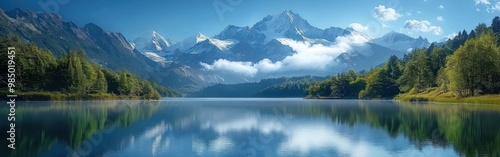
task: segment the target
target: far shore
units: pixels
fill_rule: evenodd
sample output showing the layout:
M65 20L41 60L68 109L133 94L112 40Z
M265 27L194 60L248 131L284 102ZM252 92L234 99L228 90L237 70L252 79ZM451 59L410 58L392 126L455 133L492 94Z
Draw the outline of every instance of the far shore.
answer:
M459 103L480 104L485 104L500 105L500 95L486 95L467 97L456 97L449 94L434 95L432 94L425 94L419 93L421 94L400 94L393 98L391 98L367 99L370 100L397 100L401 101L422 102L431 102L454 103ZM305 99L359 99L357 98L344 98L322 97L305 97Z

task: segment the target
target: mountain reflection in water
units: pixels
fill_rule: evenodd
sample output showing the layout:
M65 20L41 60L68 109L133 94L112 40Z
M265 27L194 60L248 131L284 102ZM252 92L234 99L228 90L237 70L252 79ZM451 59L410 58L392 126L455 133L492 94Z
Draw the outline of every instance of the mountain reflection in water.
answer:
M384 101L331 100L274 99L184 99L165 99L161 101L94 101L72 102L21 102L16 108L17 149L12 151L6 147L1 147L2 157L5 151L8 156L178 156L314 156L454 156L500 156L500 107L488 106L474 106L455 104L413 104L404 102ZM1 107L0 114L6 114L9 108ZM8 130L4 120L0 129ZM2 140L2 145L7 145L8 141Z

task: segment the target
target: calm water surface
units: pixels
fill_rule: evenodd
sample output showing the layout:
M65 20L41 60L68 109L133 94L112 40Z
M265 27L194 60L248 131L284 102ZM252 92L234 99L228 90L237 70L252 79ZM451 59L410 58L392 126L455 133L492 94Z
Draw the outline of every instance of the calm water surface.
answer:
M160 101L95 101L73 102L18 102L16 109L16 151L8 149L6 140L1 140L0 156L81 157L85 156L128 157L147 157L151 156L165 157L286 157L337 157L352 156L356 157L389 156L416 157L433 156L489 156L496 157L500 156L500 107L480 105L440 104L415 104L404 102L382 101L334 100L272 99L164 99ZM8 130L7 120L0 120L0 128L3 133ZM4 104L0 109L0 114L7 116L8 108Z

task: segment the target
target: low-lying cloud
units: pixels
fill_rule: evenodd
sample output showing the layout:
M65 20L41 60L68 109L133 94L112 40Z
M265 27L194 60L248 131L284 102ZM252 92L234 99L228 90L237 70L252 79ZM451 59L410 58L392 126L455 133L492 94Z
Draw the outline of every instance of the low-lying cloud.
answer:
M228 71L236 73L241 74L248 76L254 76L258 71L251 62L230 61L229 61L225 59L220 59L215 61L213 61L215 62L211 65L205 63L201 63L201 64L205 69L210 70L219 70Z
M364 32L368 30L370 28L367 26L365 26L359 23L352 23L348 26L352 27L355 31L362 32Z
M359 46L369 42L370 38L359 33L356 32L350 35L337 37L335 42L324 43L312 43L309 41L298 41L287 38L278 38L277 40L282 44L288 46L296 52L289 56L287 56L282 60L274 62L266 58L256 63L236 61L231 61L224 59L215 60L212 64L200 63L206 70L219 71L225 71L252 77L260 73L266 73L285 72L296 71L311 70L318 71L325 70L335 64L334 61L340 54L351 51L353 46Z

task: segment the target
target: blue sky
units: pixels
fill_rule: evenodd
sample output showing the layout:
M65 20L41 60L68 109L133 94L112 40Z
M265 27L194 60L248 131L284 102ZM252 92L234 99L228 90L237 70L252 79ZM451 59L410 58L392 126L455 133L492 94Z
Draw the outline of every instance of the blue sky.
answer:
M413 37L423 36L431 41L438 41L449 35L464 29L468 31L472 29L479 23L491 24L492 17L500 15L500 0L352 0L348 1L340 0L210 0L88 0L82 1L72 0L1 0L0 6L4 11L19 7L29 9L38 12L56 12L62 15L65 20L74 22L81 26L92 21L110 31L123 33L129 40L154 30L166 37L178 41L201 32L206 35L211 36L216 35L228 25L245 26L251 26L269 14L278 14L287 9L297 13L312 25L324 29L332 26L344 28L358 22L357 27L372 37L378 37L390 31L402 32ZM45 7L44 3L51 4L49 8Z

